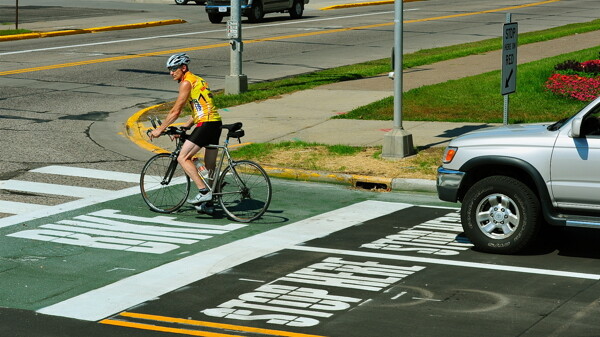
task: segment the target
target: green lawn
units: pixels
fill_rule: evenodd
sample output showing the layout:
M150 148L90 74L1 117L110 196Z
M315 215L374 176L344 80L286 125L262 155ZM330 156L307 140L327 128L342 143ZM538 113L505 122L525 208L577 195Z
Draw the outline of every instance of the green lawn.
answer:
M411 90L403 94L403 120L498 123L503 122L503 99L500 93L500 70ZM546 90L544 84L549 76L554 72L554 65L569 59L584 61L598 58L598 48L591 48L586 50L575 52L520 65L518 69L517 84L517 92L510 95L510 123L522 123L554 121L571 115L587 104L573 99L560 97ZM334 118L385 120L393 120L393 97L389 97L368 105L357 108L344 115L339 115Z

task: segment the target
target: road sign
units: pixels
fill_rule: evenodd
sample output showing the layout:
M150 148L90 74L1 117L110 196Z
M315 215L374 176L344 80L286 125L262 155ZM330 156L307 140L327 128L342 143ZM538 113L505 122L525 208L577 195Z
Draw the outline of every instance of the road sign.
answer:
M502 71L501 94L504 95L512 93L516 91L517 60L518 23L507 23L503 25L503 41L502 64Z

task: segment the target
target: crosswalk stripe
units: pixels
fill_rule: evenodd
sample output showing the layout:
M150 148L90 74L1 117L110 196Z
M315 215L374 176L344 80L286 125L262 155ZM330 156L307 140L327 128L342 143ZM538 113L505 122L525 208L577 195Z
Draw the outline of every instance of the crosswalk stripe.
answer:
M30 172L53 174L59 175L70 176L99 179L115 181L138 183L140 179L140 174L128 173L112 171L92 169L67 166L52 165L32 170Z
M42 209L49 207L44 205L34 204L10 201L0 200L0 213L13 214L19 214L26 213Z
M26 181L14 180L8 180L6 181L0 181L0 189L11 190L16 191L47 194L67 196L83 198L93 197L105 195L114 192L110 190L73 186Z

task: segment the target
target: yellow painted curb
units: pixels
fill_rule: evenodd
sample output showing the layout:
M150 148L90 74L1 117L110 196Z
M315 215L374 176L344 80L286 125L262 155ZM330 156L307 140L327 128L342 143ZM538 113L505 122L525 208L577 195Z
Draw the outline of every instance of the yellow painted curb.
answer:
M396 2L393 0L386 0L384 1L376 1L366 2L356 3L342 4L330 6L322 8L319 9L321 10L329 10L346 8L357 7L367 6L378 5L394 4ZM425 0L403 0L403 2L408 2L423 1Z
M391 190L393 178L389 178L372 176L347 174L320 172L300 169L280 168L279 167L263 166L268 175L276 177L295 180L316 181L332 183L336 183L349 184L356 187L357 185L367 183L367 184L384 185L386 189Z
M185 23L187 21L180 19L174 19L172 20L167 20L121 25L100 27L81 29L47 32L31 33L0 36L0 42L5 41L39 38L80 34L92 33L108 31L144 28L165 25Z
M99 27L83 29L85 31L95 32L110 31L117 30L134 29L152 27L157 26L175 24L186 23L186 21L181 19L176 19L172 20L167 20L148 22L131 24L111 26Z
M158 153L168 153L169 151L154 145L147 141L148 138L146 134L147 128L143 127L139 120L145 113L162 105L163 104L159 104L141 110L131 116L127 121L125 125L126 130L125 135L127 138L140 147L151 152Z

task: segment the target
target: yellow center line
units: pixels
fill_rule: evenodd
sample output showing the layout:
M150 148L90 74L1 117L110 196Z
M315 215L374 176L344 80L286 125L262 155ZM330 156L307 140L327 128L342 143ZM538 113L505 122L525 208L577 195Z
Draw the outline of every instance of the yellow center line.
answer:
M174 323L198 326L245 332L257 333L275 336L290 337L324 337L322 336L314 335L277 330L258 328L236 325L226 324L188 319L184 319L171 317L147 314L127 312L121 312L120 316L163 322ZM134 324L139 324L115 320L104 320L99 323L107 324L111 324L114 322ZM194 329L189 331L195 331Z
M208 337L244 337L240 335L234 335L217 333L202 331L192 330L188 329L172 328L166 327L147 324L127 322L116 320L106 319L99 322L103 324L112 325L147 330L165 332L195 336Z
M44 66L29 68L5 71L0 72L0 76L19 74L47 70L109 62L133 59L154 56L158 56L177 53L217 48L228 47L229 42L216 44L153 52L147 53L128 55L76 62L67 63ZM296 38L336 33L355 30L369 29L394 25L393 21L385 23L345 28L288 35L266 38L247 40L243 42L247 44ZM541 5L560 1L562 0L546 0L546 1L482 11L457 14L428 18L404 21L404 23L411 23L437 20L475 15L505 11Z

